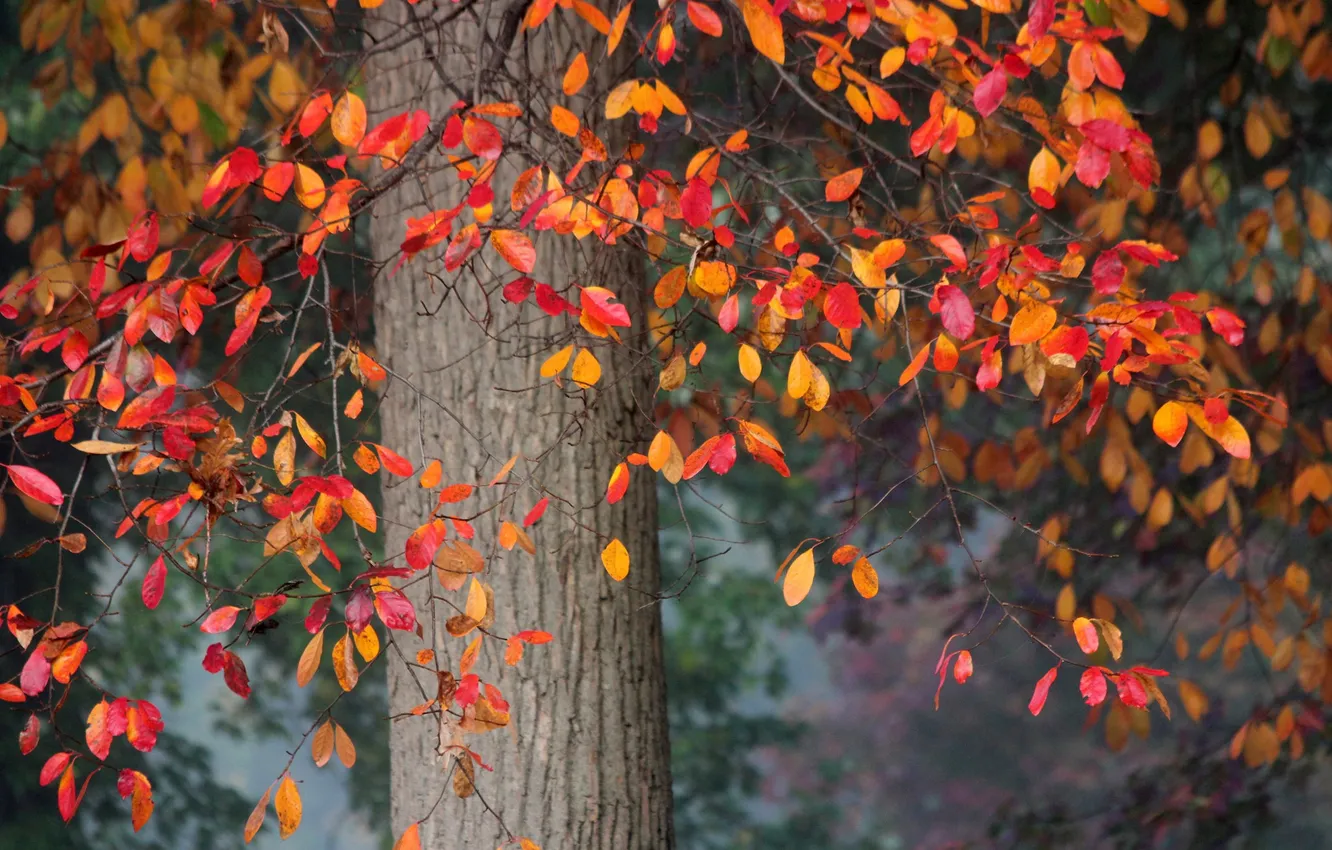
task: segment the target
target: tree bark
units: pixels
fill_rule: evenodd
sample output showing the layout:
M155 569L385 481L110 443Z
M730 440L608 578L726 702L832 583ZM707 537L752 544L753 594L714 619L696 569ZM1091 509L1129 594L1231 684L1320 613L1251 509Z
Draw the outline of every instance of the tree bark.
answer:
M488 639L474 671L499 688L511 706L511 726L466 740L494 771L476 770L477 795L459 800L448 785L452 759L440 757L438 720L402 715L437 693L435 674L402 663L428 645L441 669L457 671L459 657L471 638L450 638L442 624L456 610L431 594L462 606L465 591L445 592L433 578L413 582L409 591L425 630L424 643L409 635L390 662L392 818L395 837L419 820L423 846L431 850L490 850L517 837L528 837L546 850L660 850L674 846L660 610L650 595L659 589L656 493L650 476L638 475L622 502L607 506L603 493L613 463L651 434L651 393L642 370L631 368L632 339L595 349L605 373L591 392L539 378L539 364L562 345L596 343L569 315L552 319L529 304L513 306L498 296L499 284L516 277L490 249L458 272L445 272L437 254L422 254L392 275L407 218L456 205L463 196L464 183L436 151L375 205L371 231L375 258L386 265L375 284L376 351L393 376L380 410L384 443L420 464L439 457L447 482L479 485L481 494L455 507L465 517L508 497L501 509L476 516L475 547L487 557L481 579L492 584L497 618L490 632L503 637L527 628L550 631L554 642L529 648L516 668L504 664L502 641ZM545 124L550 101L545 95L580 48L596 56L580 31L593 32L566 9L558 9L534 35L513 32L523 3L481 0L466 10L455 4L384 4L370 28L371 44L397 44L375 55L366 77L371 123L409 109L426 109L434 123L460 100L515 102L533 123ZM562 289L572 282L609 286L632 310L636 340L645 345L643 264L626 249L549 233L537 239L537 265L530 277ZM436 496L410 480L385 488L383 511L388 559L401 562L406 536L429 517ZM493 179L496 219L511 215L507 195L517 173L543 158L557 156L552 143L512 122L496 121L505 130L506 150ZM545 494L551 507L532 531L537 556L497 546L500 519L517 522ZM618 536L631 553L631 577L620 586L610 580L598 557L611 536ZM521 456L506 484L485 487L509 456ZM616 75L616 65L594 61L591 89Z

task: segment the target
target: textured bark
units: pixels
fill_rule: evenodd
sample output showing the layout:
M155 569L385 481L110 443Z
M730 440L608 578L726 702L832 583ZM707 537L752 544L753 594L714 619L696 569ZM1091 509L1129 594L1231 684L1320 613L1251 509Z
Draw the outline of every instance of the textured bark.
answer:
M656 499L650 476L640 475L619 505L605 505L604 488L615 458L642 445L652 426L643 412L651 396L642 371L628 368L635 345L596 348L605 373L591 394L538 377L539 364L560 345L594 341L565 315L557 320L500 299L497 282L515 277L488 248L470 271L446 273L438 257L425 255L376 282L375 315L378 353L395 376L382 405L383 442L418 463L438 456L448 481L485 485L512 454L522 455L506 486L484 490L480 507L513 493L502 512L477 517L476 547L488 556L482 579L493 584L498 636L530 628L551 631L554 643L529 648L517 668L504 665L500 641L488 640L475 672L499 687L511 705L511 727L466 739L495 772L475 771L478 795L460 801L447 786L448 761L437 755L439 727L432 718L400 716L436 693L434 678L393 658L389 676L392 729L392 817L395 836L420 819L423 845L432 850L491 850L515 836L529 837L546 850L668 848L674 845L659 607L643 592L659 588ZM560 8L532 38L518 34L505 51L507 3L485 0L472 5L482 20L463 12L441 28L423 19L454 14L459 6L391 3L377 10L388 17L370 28L373 42L402 41L403 33L418 30L425 37L376 56L367 75L367 102L381 117L420 107L437 120L464 94L481 102L513 100L541 123L550 111L539 87L555 85L577 49L577 18ZM561 289L573 281L612 287L635 314L635 332L643 332L643 267L630 251L552 234L537 239L538 263L531 277ZM460 181L450 168L410 177L376 204L372 232L376 258L395 262L406 218L457 204ZM441 668L455 670L468 639L449 638L442 625L455 609L427 598L432 592L462 605L464 591L445 593L434 580L414 582L411 592L426 630L424 645L411 636L402 643L406 658L425 645L436 650ZM434 495L409 481L385 488L384 511L389 557L400 562L406 536L430 514ZM533 533L537 556L495 546L500 518L517 521L545 493L552 505ZM497 215L508 215L507 193L517 172L545 154L539 137L517 131L523 154L506 153L494 177ZM606 536L619 536L632 555L630 579L616 586L599 563ZM594 69L593 85L615 71L605 62ZM475 497L457 508L466 516L479 506ZM454 89L441 85L441 70Z

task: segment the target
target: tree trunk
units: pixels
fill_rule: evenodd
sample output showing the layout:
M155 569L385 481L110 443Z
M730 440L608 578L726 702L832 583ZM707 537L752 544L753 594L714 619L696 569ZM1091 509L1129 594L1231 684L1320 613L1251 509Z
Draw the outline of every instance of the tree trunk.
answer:
M532 305L510 305L498 295L501 284L515 277L491 249L458 272L445 272L438 253L421 255L391 275L408 218L457 205L465 186L436 150L375 206L372 235L376 259L388 265L375 282L376 350L394 376L380 408L384 445L409 455L418 468L433 457L442 460L446 483L478 484L480 494L453 508L465 517L504 500L501 508L476 516L474 546L487 557L481 579L492 584L497 618L490 632L503 638L525 628L550 631L554 642L529 648L516 668L504 664L502 640L487 638L474 671L499 688L512 707L510 727L465 739L494 771L475 770L477 795L457 800L448 784L453 757L440 757L438 720L403 715L437 693L435 674L402 663L424 645L434 649L440 670L458 671L460 655L472 637L451 638L442 626L466 593L444 591L433 578L414 582L409 590L426 633L423 645L410 635L390 661L392 816L395 837L417 820L428 850L490 850L516 837L528 837L547 850L659 850L672 847L671 791L659 606L647 595L659 589L656 494L650 476L639 475L621 503L607 506L603 493L613 463L651 434L649 385L628 354L645 343L643 267L630 251L550 233L537 239L537 263L531 277L562 290L573 281L608 286L628 305L636 321L625 346L596 347L605 374L592 391L558 386L537 374L542 361L562 345L596 343L568 314L552 320ZM531 38L514 30L524 6L498 0L479 0L466 12L457 4L384 4L370 28L372 43L393 46L375 55L366 78L373 124L407 109L425 109L436 123L462 97L479 102L513 101L533 123L545 124L551 100L545 95L580 48L596 56L579 31L593 31L568 10L558 9ZM401 563L406 536L429 517L436 495L409 480L385 488L384 507L388 559ZM493 179L496 221L510 217L508 192L519 171L554 153L551 145L513 121L495 120L505 133L506 150ZM495 541L503 518L519 523L535 502L548 494L551 508L531 531L538 553L501 550ZM628 547L632 565L629 579L617 587L600 564L600 551L613 534ZM604 88L615 66L595 60L590 88ZM506 484L485 487L509 457L521 456Z

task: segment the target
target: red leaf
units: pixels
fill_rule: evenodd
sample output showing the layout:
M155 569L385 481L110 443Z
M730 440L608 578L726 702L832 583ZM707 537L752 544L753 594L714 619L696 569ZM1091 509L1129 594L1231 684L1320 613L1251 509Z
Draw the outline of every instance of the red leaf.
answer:
M1103 702L1107 694L1107 685L1104 675L1100 669L1094 667L1086 670L1082 675L1080 681L1080 692L1089 706L1095 706Z
M1056 0L1033 0L1029 8L1028 31L1030 37L1033 42L1042 38L1049 29L1054 20L1056 9Z
M51 664L38 646L29 656L22 669L20 676L20 687L23 693L29 696L35 696L45 689L50 679Z
M326 595L318 599L313 603L304 623L306 630L311 634L317 633L322 627L327 617L332 601L331 595Z
M1002 67L996 66L993 70L986 74L977 85L974 92L973 104L982 117L989 117L1000 105L1007 91L1008 77Z
M1237 346L1243 343L1245 322L1232 312L1223 308L1215 307L1207 311L1206 316L1214 332L1222 336L1230 346Z
M732 467L736 459L736 443L734 434L727 433L720 436L719 441L708 462L709 467L716 475L725 475Z
M599 287L585 287L580 289L580 302L583 310L602 323L610 327L630 327L632 323L626 307L622 304L612 302L616 295L609 290Z
M1099 118L1085 122L1078 127L1086 139L1106 150L1121 153L1128 149L1130 142L1129 130L1121 125L1107 119Z
M136 261L144 262L151 258L156 251L158 245L159 231L158 219L155 212L149 211L142 214L131 226L126 238L126 247L129 253Z
M1080 146L1075 167L1075 171L1080 181L1085 185L1091 188L1098 188L1109 173L1110 165L1109 153L1104 149L1088 141Z
M57 779L63 772L73 756L72 752L61 752L51 756L46 762L39 773L39 785L44 787Z
M523 519L523 527L529 527L538 521L542 517L548 506L549 502L549 498L543 496L533 507Z
M60 505L63 500L63 495L58 485L46 475L31 467L23 466L8 466L10 479L18 490L37 501L52 505Z
M228 651L225 654L223 669L225 683L230 689L242 698L248 698L251 692L246 669L240 657Z
M1058 671L1058 665L1052 668L1039 680L1034 689L1028 708L1033 716L1040 714L1045 705L1049 690L1056 678Z
M1131 673L1126 673L1114 677L1120 699L1126 706L1137 708L1146 708L1148 699L1147 691L1142 681L1135 675Z
M383 466L393 474L402 477L411 477L414 473L414 466L404 458L386 447L376 444L376 448Z
M374 603L376 611L387 628L395 630L409 631L415 628L416 620L414 607L410 601L400 590L393 589L376 593Z
M962 650L958 654L954 663L953 673L955 681L959 684L965 683L972 675L974 671L974 665L971 653L967 650Z
M20 733L19 740L19 747L22 755L29 755L37 745L39 740L40 726L40 722L36 714L31 714Z
M723 306L718 315L718 324L724 332L729 333L733 331L737 325L739 316L738 296L733 294L724 302Z
M214 634L228 630L234 623L240 609L236 606L223 606L209 614L200 625L200 630L205 633Z
M1118 291L1125 277L1126 270L1117 250L1111 249L1102 252L1094 263L1092 271L1092 280L1095 291L1101 294L1113 294Z
M936 296L940 304L940 313L943 325L950 335L963 340L967 339L973 334L975 326L975 312L970 300L960 288L951 284L943 284L936 291Z
M685 222L695 229L701 228L712 216L712 189L701 177L694 177L688 184L680 199L680 205L682 216Z
M857 290L849 283L843 282L836 285L825 297L823 308L828 321L837 328L851 330L860 327L862 319Z

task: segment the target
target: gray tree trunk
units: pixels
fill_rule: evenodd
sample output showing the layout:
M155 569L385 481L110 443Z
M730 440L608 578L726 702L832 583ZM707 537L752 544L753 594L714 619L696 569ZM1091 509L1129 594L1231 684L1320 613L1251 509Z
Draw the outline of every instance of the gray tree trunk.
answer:
M487 557L482 579L493 586L497 619L490 631L503 637L526 628L550 631L554 642L529 648L516 668L504 664L502 642L488 639L475 671L499 688L511 705L511 726L466 740L495 771L476 770L477 795L459 800L448 785L448 761L437 754L440 728L430 717L401 717L437 692L433 674L403 664L425 645L436 651L441 669L454 669L470 638L452 638L442 625L456 611L430 594L462 605L465 591L447 592L432 578L409 589L425 629L424 644L407 635L401 656L390 658L392 818L395 837L417 820L427 850L490 850L521 835L549 850L661 850L674 845L660 610L647 594L658 590L657 501L651 476L639 474L620 504L606 505L603 492L614 462L651 435L649 387L642 369L630 369L643 337L595 348L605 373L589 394L539 377L539 364L561 345L595 343L568 315L551 320L532 305L514 306L498 297L499 283L517 276L487 247L469 269L446 273L438 253L422 254L395 274L381 273L375 284L376 349L394 377L380 408L384 444L407 454L418 467L430 458L441 458L446 482L486 485L510 456L521 455L507 485L487 489L455 508L469 516L512 493L502 509L477 516L475 547ZM425 109L436 122L460 97L516 102L532 122L546 124L551 92L578 49L586 49L594 67L589 89L602 88L616 71L585 37L593 31L570 11L558 8L534 35L512 34L513 0L480 0L458 14L465 4L387 3L370 29L372 44L397 43L374 57L365 78L372 123L407 109ZM643 266L631 251L569 236L546 235L537 240L538 260L532 277L562 289L572 281L614 289L635 315L631 335L645 333ZM372 235L376 259L393 267L407 219L458 203L460 181L436 151L374 207ZM406 536L429 516L435 497L411 479L386 488L383 511L389 557L400 564ZM498 120L509 144L493 180L496 216L509 216L508 192L517 174L551 149L538 135L519 130L519 122ZM500 519L518 521L543 494L552 499L544 520L531 529L537 556L496 545ZM611 581L598 559L609 535L619 536L631 553L631 573L621 586ZM511 138L527 148L516 154Z

